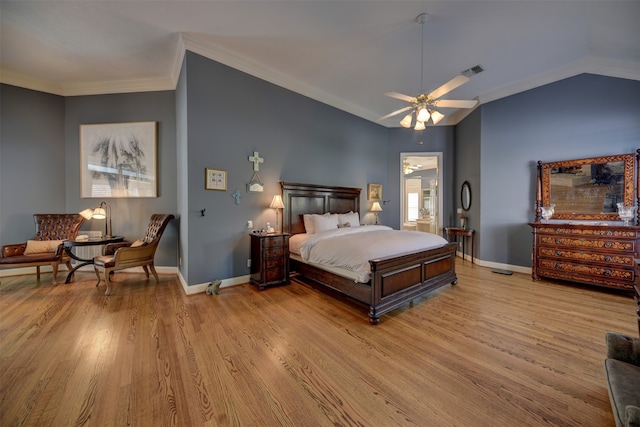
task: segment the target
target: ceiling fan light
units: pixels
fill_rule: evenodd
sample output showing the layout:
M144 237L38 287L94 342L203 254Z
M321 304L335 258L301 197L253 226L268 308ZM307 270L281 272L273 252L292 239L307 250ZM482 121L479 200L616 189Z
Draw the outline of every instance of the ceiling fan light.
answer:
M408 113L400 122L400 125L405 128L410 128L412 123L412 113Z
M429 119L430 115L428 110L427 109L424 105L420 107L419 108L417 115L417 121L424 122L425 122Z
M433 122L433 124L436 124L442 120L445 116L445 115L439 112L434 110L435 111L431 111L431 118Z
M424 122L420 121L417 121L415 126L414 129L415 130L424 130L426 128Z

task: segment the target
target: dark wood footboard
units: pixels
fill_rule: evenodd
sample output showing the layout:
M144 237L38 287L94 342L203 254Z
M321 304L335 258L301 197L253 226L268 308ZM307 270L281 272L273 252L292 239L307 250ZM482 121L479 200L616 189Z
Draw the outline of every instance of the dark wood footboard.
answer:
M291 270L321 285L366 305L369 309L369 320L371 324L377 325L382 315L420 296L447 284L457 284L457 278L455 271L455 259L456 243L451 243L442 247L434 249L405 254L397 256L371 260L372 278L369 283L358 283L350 279L336 275L308 264L291 259Z
M456 243L450 243L439 248L374 260L370 261L372 273L371 284L371 297L369 319L372 324L378 324L380 316L419 296L450 283L456 285L455 263Z

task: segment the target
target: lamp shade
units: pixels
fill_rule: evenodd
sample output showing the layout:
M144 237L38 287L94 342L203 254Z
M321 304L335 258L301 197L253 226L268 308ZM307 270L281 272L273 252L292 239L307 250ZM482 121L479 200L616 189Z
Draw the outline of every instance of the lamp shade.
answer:
M94 210L89 208L78 213L85 219L88 220L92 219L94 212Z
M419 108L416 119L421 122L425 122L429 119L430 115L428 109L427 111L426 105L423 105Z
M282 209L285 207L281 197L280 195L274 195L270 205L269 207L271 208L278 209Z
M445 115L435 110L431 112L431 118L434 124L436 124L442 120L445 116Z
M382 207L380 206L379 202L374 202L370 210L373 212L378 212L382 211Z
M413 113L409 113L400 121L400 125L405 128L410 128L412 123Z
M98 219L105 219L107 215L106 212L105 208L101 207L97 207L93 212L93 218Z
M415 126L414 129L415 130L425 130L425 126L424 122L418 121L417 121Z

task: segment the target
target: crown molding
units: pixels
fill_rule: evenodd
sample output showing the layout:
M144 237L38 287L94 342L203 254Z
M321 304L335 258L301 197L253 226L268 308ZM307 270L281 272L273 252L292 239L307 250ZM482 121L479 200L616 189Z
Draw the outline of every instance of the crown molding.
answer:
M517 94L532 89L582 74L593 74L633 80L640 80L640 64L633 62L616 61L606 60L595 57L589 57L571 64L565 67L559 68L546 73L541 74L533 78L486 93L477 97L481 104L486 103Z
M207 41L200 40L196 36L186 33L182 33L182 39L185 49L253 76L341 110L376 123L379 115L355 105L343 99L312 87L272 69L265 67Z
M5 69L0 69L0 83L47 93L64 96L64 89L61 85L28 76Z

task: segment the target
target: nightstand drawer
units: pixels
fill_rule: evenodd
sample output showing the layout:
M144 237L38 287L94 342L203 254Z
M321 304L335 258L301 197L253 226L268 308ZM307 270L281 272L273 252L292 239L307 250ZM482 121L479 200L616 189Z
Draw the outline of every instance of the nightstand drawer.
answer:
M251 234L251 254L250 283L256 285L260 291L269 286L281 285L289 283L289 253L288 246L289 234L255 235Z

